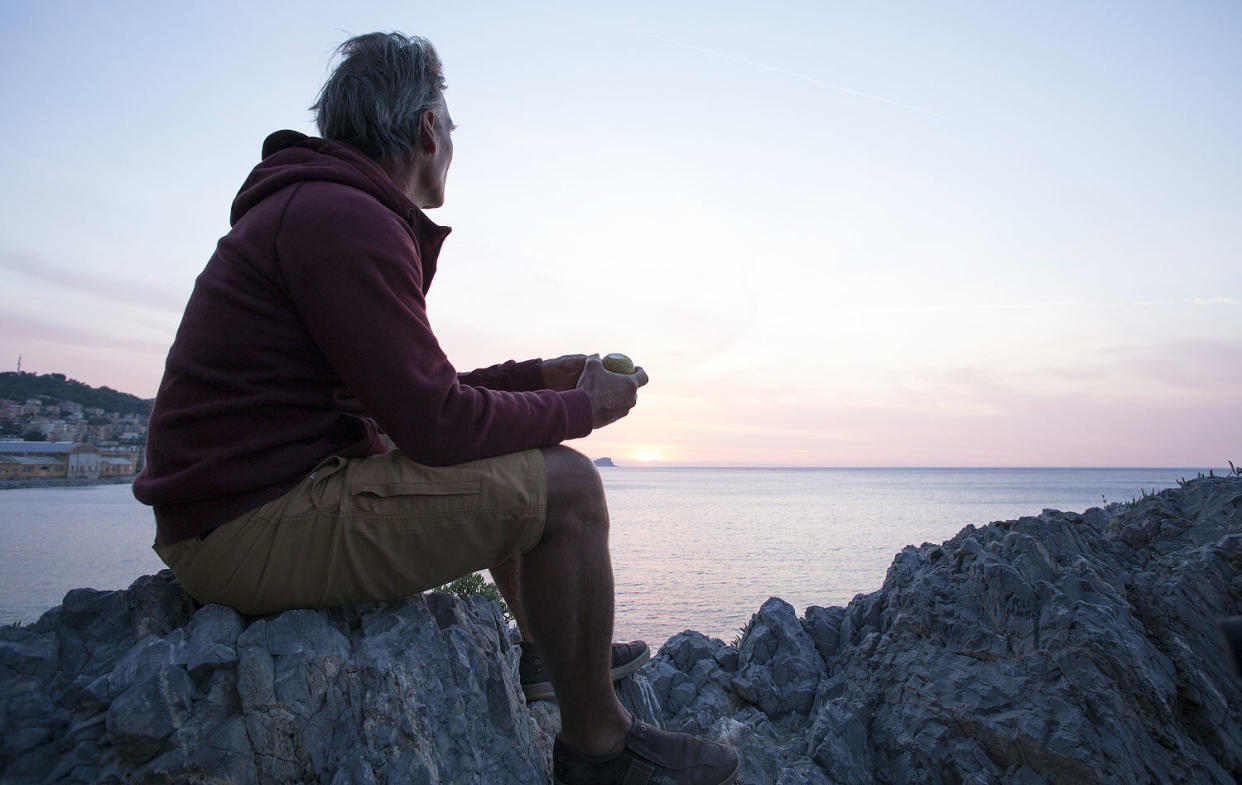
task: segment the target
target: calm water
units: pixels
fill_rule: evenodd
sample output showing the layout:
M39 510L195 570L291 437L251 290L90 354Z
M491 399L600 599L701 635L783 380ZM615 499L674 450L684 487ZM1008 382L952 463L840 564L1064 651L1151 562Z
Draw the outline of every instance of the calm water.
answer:
M947 540L964 526L1037 514L1045 507L1080 512L1103 501L1127 501L1145 489L1170 487L1199 469L770 469L611 468L601 470L612 516L612 548L617 589L617 638L640 637L657 644L687 627L729 640L770 595L782 596L801 612L809 605L838 605L879 587L895 553L906 545ZM35 620L73 587L124 588L137 576L164 568L150 547L155 529L151 512L132 498L129 486L98 486L85 488L0 490L0 623Z

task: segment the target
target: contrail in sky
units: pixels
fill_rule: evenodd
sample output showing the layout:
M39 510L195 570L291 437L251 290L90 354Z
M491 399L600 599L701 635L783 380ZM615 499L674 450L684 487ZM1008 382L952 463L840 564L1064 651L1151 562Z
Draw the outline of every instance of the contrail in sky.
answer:
M820 80L816 78L792 71L741 58L730 54L656 35L651 37L666 43L690 50L711 55L742 64L802 80L822 87L916 112L948 120L946 116L937 112Z

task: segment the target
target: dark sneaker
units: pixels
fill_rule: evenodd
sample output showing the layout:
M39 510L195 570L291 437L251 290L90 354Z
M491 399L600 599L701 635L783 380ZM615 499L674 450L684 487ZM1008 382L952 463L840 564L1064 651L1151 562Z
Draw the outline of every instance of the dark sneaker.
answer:
M635 718L622 752L614 758L603 759L580 755L565 747L558 736L554 744L553 755L554 781L556 785L727 785L735 782L740 765L739 755L732 749L722 744L705 741L686 734L666 732L655 728Z
M524 643L519 666L520 682L528 702L555 699L553 688L539 656ZM627 643L612 643L612 658L611 677L614 682L631 675L650 659L650 649L644 641L634 641Z

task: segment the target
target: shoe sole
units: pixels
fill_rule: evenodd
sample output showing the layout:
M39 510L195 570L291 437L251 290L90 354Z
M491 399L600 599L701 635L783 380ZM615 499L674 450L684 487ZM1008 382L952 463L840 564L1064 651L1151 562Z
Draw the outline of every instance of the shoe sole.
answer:
M639 656L628 662L610 670L611 681L615 682L630 676L650 660L651 653L649 646ZM555 694L550 680L522 687L528 703L540 700L555 700Z
M740 771L741 761L739 756L738 762L733 771L727 777L715 785L731 785L736 782L737 777ZM565 781L554 775L553 779L554 785L574 785ZM645 785L645 783L640 783L640 785Z

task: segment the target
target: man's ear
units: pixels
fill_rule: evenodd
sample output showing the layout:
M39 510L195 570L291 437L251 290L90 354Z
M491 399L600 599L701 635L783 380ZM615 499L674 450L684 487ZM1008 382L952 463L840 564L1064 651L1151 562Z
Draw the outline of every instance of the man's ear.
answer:
M427 109L422 112L419 123L419 147L421 151L429 155L434 154L437 150L439 142L436 132L437 117L433 109Z

